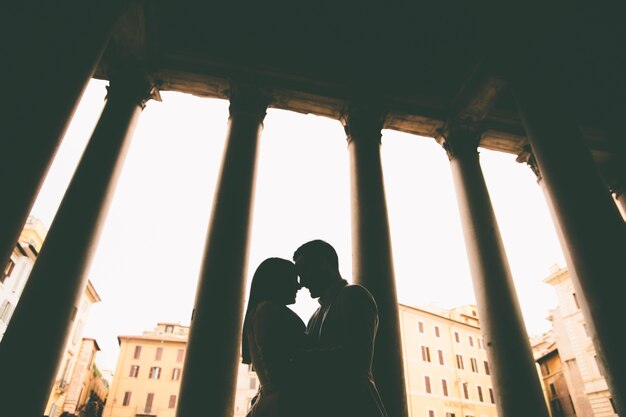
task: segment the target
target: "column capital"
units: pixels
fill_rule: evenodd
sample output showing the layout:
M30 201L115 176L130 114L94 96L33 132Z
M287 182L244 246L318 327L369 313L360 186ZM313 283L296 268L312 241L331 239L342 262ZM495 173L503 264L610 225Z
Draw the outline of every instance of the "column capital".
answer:
M537 182L540 182L542 178L537 162L531 148L529 144L527 144L522 147L522 151L518 155L515 162L522 163L526 163L535 175L537 179Z
M107 88L107 100L116 97L124 95L134 101L143 110L150 99L158 101L162 101L159 91L155 84L140 70L125 67L120 69L112 71L110 78L110 84Z
M600 170L604 178L611 193L618 197L623 196L626 192L626 181L623 172L624 164L622 158L606 162L600 166Z
M477 149L484 129L482 125L478 123L473 123L460 120L453 120L447 122L443 128L439 129L435 138L438 143L443 147L451 161L460 157L473 156L478 154Z
M260 122L265 118L267 108L271 101L271 97L267 94L257 87L249 83L230 81L229 98L230 102L229 111L229 117L246 114L255 118Z
M379 144L381 143L382 130L386 117L386 112L378 106L369 104L359 103L361 104L351 104L343 114L340 119L345 131L348 143L356 139L358 141L373 141Z

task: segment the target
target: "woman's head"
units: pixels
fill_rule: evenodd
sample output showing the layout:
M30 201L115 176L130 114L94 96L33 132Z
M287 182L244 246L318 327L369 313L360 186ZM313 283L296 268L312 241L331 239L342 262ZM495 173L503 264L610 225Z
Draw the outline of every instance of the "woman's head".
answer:
M271 301L280 304L288 305L295 303L296 292L302 287L298 282L298 278L294 263L288 260L280 258L268 258L261 263L257 268L253 276L250 291L249 303L257 304L263 301Z
M294 263L288 260L279 258L268 258L261 263L257 268L253 276L250 291L244 322L242 338L242 362L247 364L251 363L250 353L247 336L249 326L256 306L264 301L268 301L283 305L287 305L295 303L296 293L301 287L299 283Z

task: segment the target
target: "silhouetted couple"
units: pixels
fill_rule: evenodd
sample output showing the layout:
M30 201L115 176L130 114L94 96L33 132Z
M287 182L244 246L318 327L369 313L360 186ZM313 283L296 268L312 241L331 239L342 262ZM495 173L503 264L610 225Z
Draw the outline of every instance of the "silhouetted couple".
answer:
M371 366L378 321L377 305L368 290L358 285L349 285L339 274L337 253L331 245L321 240L315 240L304 244L294 252L293 262L279 258L268 258L260 264L253 277L243 330L242 345L243 362L253 365L260 382L260 388L247 417L387 417L372 375ZM286 306L295 303L297 291L306 286L313 298L319 298L320 306L310 319L306 328L303 321Z

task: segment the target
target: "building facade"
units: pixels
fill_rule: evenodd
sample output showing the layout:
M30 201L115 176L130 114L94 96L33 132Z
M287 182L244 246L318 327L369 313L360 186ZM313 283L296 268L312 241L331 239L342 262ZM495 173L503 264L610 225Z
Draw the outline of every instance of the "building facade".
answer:
M95 340L91 339L83 339L83 331L92 305L101 300L92 283L89 281L81 298L66 346L45 410L45 415L51 417L58 417L65 411L75 413L78 406L83 404L80 399L86 400L86 392L79 392L83 387L83 382L80 376L83 372L83 367L87 365L85 361L93 363L95 352L99 349ZM75 373L77 380L73 381ZM72 385L73 382L77 385Z
M38 254L42 246L47 233L47 229L41 221L33 217L29 217L27 222L14 249L8 262L0 275L0 339L1 341L7 327L25 286Z
M130 417L140 416L173 417L176 411L183 365L189 331L189 327L176 323L158 323L155 329L138 336L119 336L120 351L107 402L102 417ZM238 375L238 385L234 417L244 417L248 410L251 399L257 393L258 383L256 375L248 365L240 364Z
M107 397L108 387L98 370L94 362L96 354L100 349L95 339L89 338L83 338L81 344L74 369L67 389L62 411L73 415L77 415L80 409L85 406L91 401L96 403L97 407L101 407L104 403Z
M545 399L552 417L573 417L577 415L577 411L574 405L569 386L568 386L564 368L553 334L550 332L530 340L536 359L538 373L541 379ZM589 415L587 411L580 415ZM579 413L583 410L578 409Z
M573 413L580 417L617 417L615 408L584 318L579 298L575 290L567 269L555 266L548 277L544 281L554 287L558 300L558 306L550 312L548 319L552 322L552 328L548 333L532 343L536 359L540 366L544 389L553 417L565 416L569 406L573 407ZM564 398L565 385L570 398ZM545 340L554 342L547 344Z
M490 369L482 339L476 307L472 305L460 307L452 310L424 309L400 305L400 318L402 337L409 413L410 417L493 417L497 416Z

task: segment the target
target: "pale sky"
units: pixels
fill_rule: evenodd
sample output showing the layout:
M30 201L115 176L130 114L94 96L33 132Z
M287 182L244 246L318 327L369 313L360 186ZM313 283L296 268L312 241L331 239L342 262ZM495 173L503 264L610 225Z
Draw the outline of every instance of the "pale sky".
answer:
M149 102L140 119L88 277L103 300L93 306L85 330L85 337L95 337L102 349L97 358L99 368L114 371L119 351L117 336L138 334L154 328L157 322L189 323L212 201L224 146L229 102L162 91L163 102ZM248 279L262 260L273 255L290 259L294 250L303 242L317 238L329 241L339 252L341 273L351 281L349 165L346 137L338 120L269 109L261 139L248 271ZM434 140L384 129L381 147L399 302L417 307L429 305L448 308L475 302L449 163L444 151ZM542 281L553 264L566 265L541 191L529 167L515 162L515 156L480 149L481 163L499 224L528 331L533 335L549 330L548 310L557 306L553 289ZM106 82L93 80L88 87L31 214L50 226L66 188L103 107ZM317 306L305 289L300 291L294 309L305 321Z

